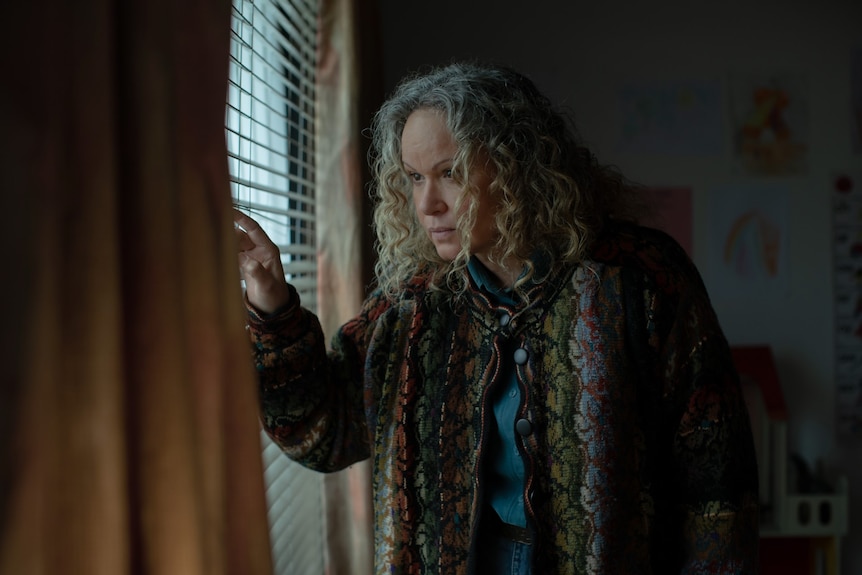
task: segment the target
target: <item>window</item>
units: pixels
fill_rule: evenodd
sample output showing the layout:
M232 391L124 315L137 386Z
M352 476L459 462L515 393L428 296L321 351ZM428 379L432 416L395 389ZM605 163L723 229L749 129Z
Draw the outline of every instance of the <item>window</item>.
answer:
M226 112L226 133L233 199L237 206L257 219L280 249L287 278L298 290L305 306L316 312L316 289L314 165L315 43L317 23L317 0L233 0L229 91ZM306 574L323 573L323 518L320 475L291 462L262 432L262 451L274 572L278 574Z

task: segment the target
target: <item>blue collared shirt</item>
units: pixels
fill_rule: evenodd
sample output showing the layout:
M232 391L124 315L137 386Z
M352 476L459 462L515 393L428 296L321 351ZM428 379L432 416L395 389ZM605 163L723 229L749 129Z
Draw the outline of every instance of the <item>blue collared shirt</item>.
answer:
M496 390L493 396L496 431L489 445L486 471L488 479L487 484L487 500L504 522L515 525L526 526L523 493L525 474L524 466L516 441L515 423L521 399L521 395L511 353L504 349L501 358L502 364ZM468 271L479 288L488 295L493 303L513 306L516 302L511 291L499 288L488 269L474 257L468 262Z

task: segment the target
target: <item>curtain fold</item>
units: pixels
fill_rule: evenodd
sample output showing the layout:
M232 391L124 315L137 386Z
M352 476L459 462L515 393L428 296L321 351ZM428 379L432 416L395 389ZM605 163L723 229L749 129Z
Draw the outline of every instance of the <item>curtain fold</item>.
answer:
M233 232L224 127L230 24L230 0L173 3L165 0L48 0L13 3L3 11L9 26L0 45L5 78L0 109L3 137L0 156L0 189L8 217L0 236L8 254L3 278L0 425L0 574L271 574L255 385L246 338Z
M373 275L372 239L369 198L367 192L369 173L366 159L368 142L362 133L382 99L380 68L379 21L376 1L321 0L317 80L317 124L316 172L317 188L318 302L322 328L330 335L359 310ZM370 462L364 461L347 470L322 477L325 514L326 552L326 571L331 575L363 575L372 573L373 546Z

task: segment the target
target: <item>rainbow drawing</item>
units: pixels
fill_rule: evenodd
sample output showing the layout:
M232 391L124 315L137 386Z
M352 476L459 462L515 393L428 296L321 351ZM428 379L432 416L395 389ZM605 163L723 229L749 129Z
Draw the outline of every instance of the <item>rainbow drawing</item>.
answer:
M750 278L766 277L773 278L779 274L779 264L781 233L779 227L757 210L752 210L741 215L732 224L724 245L723 259L725 263L741 277Z

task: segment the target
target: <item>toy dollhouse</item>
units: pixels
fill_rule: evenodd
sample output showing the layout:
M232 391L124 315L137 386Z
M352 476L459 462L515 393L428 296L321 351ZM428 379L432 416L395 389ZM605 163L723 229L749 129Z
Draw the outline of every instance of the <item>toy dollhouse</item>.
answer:
M848 488L846 476L839 477L832 490L821 492L802 491L789 480L792 470L787 448L788 412L771 348L763 346L738 346L732 348L734 362L740 375L751 419L759 470L761 515L761 571L763 575L771 573L832 575L840 572L840 540L847 533L848 520Z

